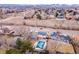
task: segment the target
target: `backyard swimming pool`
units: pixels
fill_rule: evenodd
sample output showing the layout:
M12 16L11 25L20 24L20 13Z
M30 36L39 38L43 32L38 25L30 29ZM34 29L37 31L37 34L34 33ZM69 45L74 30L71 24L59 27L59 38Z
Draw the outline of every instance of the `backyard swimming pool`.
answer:
M41 35L46 36L47 33L45 32L38 32L38 35Z
M51 38L54 40L57 40L57 32L52 32L51 34Z
M40 48L43 49L44 47L45 42L43 41L38 41L36 48Z
M34 45L35 50L37 51L41 51L45 49L47 44L46 45L46 40L44 39L39 39Z
M51 36L55 36L56 37L57 36L57 32L53 32L52 31Z

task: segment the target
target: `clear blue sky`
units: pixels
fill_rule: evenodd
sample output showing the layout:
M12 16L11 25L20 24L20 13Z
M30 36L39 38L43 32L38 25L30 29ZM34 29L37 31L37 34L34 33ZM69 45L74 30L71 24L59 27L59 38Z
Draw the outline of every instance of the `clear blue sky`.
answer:
M79 4L79 0L0 0L0 4Z

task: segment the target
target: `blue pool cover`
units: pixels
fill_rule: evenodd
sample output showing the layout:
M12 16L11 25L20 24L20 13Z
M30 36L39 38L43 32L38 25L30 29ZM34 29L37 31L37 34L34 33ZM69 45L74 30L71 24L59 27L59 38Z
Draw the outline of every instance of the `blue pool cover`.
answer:
M57 32L53 32L52 31L51 36L53 40L57 40Z
M36 48L40 48L43 49L45 42L43 41L39 41L37 44Z
M53 32L52 31L51 36L57 36L57 32Z
M67 36L61 35L60 37L62 41L67 43L67 41L68 43L70 38Z
M38 35L43 35L43 36L47 34L46 32L38 32Z

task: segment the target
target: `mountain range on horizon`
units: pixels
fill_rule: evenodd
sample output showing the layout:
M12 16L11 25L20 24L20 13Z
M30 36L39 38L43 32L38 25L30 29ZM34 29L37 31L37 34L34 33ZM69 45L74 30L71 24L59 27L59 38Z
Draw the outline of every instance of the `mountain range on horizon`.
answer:
M36 8L55 8L53 7L62 8L72 8L79 7L79 4L70 4L72 5L64 4L49 4L51 5L45 4L38 4L34 5L30 4L29 5L25 4L0 4L0 6L5 6L5 7L9 6L12 7L10 6L19 7L23 7Z

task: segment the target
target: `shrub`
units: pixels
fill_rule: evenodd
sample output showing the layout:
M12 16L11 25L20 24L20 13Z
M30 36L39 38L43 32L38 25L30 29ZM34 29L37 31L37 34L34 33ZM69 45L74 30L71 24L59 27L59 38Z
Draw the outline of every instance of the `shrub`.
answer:
M37 18L40 19L41 19L41 15L39 14L37 14Z
M22 54L26 53L26 51L32 52L33 54L34 50L32 46L32 43L28 40L26 41L25 39L24 41L19 38L18 38L16 42L16 48L7 50L6 53L9 54Z

